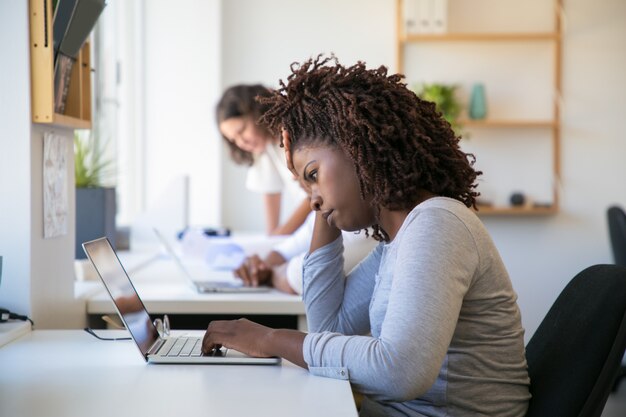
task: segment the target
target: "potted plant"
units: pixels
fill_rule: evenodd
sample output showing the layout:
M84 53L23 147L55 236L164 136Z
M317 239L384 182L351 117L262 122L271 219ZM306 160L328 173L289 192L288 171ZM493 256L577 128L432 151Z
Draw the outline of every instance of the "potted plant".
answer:
M423 83L415 86L414 90L417 95L424 100L435 103L437 109L450 124L456 135L460 135L462 127L459 123L458 119L462 109L462 105L457 99L455 94L458 87L457 85L450 85L438 83Z
M105 148L101 148L93 137L75 131L74 142L75 182L76 190L76 236L75 255L76 259L86 259L81 243L104 236L108 237L114 247L116 228L115 222L116 208L116 192L115 187L111 185L113 174L113 161L105 159Z

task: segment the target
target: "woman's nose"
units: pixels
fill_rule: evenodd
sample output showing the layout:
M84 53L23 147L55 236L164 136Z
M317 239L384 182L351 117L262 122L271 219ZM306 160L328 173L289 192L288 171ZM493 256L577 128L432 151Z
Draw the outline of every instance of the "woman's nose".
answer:
M310 206L313 211L318 211L321 209L322 205L322 201L318 193L314 191L311 191Z

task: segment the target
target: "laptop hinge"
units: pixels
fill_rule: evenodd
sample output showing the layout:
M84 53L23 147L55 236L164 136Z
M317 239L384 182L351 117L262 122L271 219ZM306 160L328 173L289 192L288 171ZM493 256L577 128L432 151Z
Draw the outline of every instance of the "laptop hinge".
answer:
M161 347L165 342L165 340L160 338L156 340L150 348L147 353L146 356L148 356L156 354Z

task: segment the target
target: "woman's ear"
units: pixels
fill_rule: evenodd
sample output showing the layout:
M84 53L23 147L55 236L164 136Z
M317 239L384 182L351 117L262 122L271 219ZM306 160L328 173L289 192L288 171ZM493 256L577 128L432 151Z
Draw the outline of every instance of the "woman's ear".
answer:
M284 128L282 131L282 142L285 150L285 154L287 166L290 171L297 177L297 173L295 170L292 159L291 150L291 143L290 138L288 133Z

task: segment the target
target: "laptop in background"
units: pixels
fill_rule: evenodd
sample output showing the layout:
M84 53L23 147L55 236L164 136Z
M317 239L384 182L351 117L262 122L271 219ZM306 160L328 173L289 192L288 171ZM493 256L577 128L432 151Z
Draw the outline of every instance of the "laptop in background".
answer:
M214 270L210 271L209 276L204 280L195 278L184 264L167 240L159 230L155 228L153 230L163 247L172 259L183 276L188 282L192 286L200 293L233 292L267 292L270 288L266 286L252 287L244 285L242 281L233 279L232 271L226 271Z
M135 288L127 274L116 253L107 238L103 238L83 243L83 248L89 259L94 266L113 302L120 317L145 360L151 363L194 364L256 364L270 365L280 363L281 359L276 357L268 358L257 358L248 356L231 349L221 349L216 356L202 356L201 351L202 338L181 336L164 338L160 336Z

